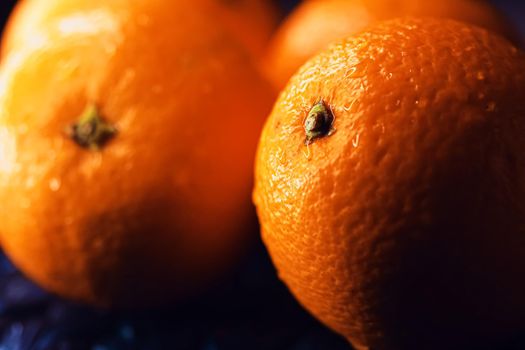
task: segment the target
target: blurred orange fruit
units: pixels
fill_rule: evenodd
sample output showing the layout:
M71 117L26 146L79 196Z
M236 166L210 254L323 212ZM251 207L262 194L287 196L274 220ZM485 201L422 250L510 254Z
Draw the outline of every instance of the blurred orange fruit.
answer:
M278 24L279 14L276 7L271 0L213 0L211 1L219 3L221 9L218 13L223 16L223 22L231 31L249 50L256 58L260 58L264 53L270 40L272 35ZM210 0L199 0L209 2Z
M269 0L197 0L185 5L189 12L209 13L209 22L219 21L247 48L250 53L257 57L262 54L277 24L278 18L277 10ZM43 30L51 30L58 31L62 29L59 24L52 29L48 24L54 21L60 22L64 21L66 15L80 14L84 11L96 11L100 5L100 1L77 0L73 1L63 0L22 0L17 5L6 27L2 45L2 55L18 47L23 47L31 44L38 40L39 32ZM176 26L179 17L188 15L170 12L173 16L171 26ZM141 14L135 14L137 21L148 21L148 18ZM170 0L169 3L176 7L176 2L188 2L184 0ZM186 33L190 36L194 34Z
M224 29L204 14L192 11L189 3L158 0L135 0L91 1L76 0L60 3L79 10L53 22L41 24L47 34L35 43L7 53L0 68L0 159L0 229L3 248L18 267L42 286L63 296L99 305L130 306L161 303L193 293L226 269L242 248L253 213L250 203L253 162L258 135L273 100L272 88L260 77L247 56ZM17 18L23 22L33 14L19 10ZM173 24L173 15L185 13Z
M344 38L361 30L371 23L382 20L405 16L426 16L450 18L467 22L487 28L518 42L519 40L514 29L501 14L484 1L478 0L448 0L432 1L410 0L306 0L296 8L280 27L271 42L265 60L265 67L268 76L278 88L282 88L288 80L305 61L326 47L331 43Z
M525 321L525 235L523 231L525 212L525 56L505 40L480 28L449 20L429 19L398 19L378 25L323 52L304 65L281 94L263 130L256 161L256 184L254 195L265 243L282 279L302 304L324 323L344 336L360 349L467 349L477 341L491 344L524 327Z

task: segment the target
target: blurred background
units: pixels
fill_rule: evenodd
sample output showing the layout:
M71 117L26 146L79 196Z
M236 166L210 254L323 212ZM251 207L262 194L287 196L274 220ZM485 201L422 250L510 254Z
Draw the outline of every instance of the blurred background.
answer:
M329 331L306 313L297 303L278 279L262 244L258 241L235 272L219 284L206 296L177 307L148 312L110 312L92 309L65 301L44 292L27 280L0 254L0 350L51 349L88 349L99 350L122 349L199 349L206 350L263 349L304 350L327 349L349 349L349 345L337 335ZM494 4L509 16L525 35L525 2L518 0L493 0ZM4 24L16 0L0 0L0 26ZM503 345L501 349L525 349L525 337ZM283 0L278 3L284 14L292 9L298 1L294 0Z

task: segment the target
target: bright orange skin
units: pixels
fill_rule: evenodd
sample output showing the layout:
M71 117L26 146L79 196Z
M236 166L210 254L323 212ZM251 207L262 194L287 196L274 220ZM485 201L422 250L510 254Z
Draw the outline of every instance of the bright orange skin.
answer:
M343 335L359 349L468 349L477 341L489 345L524 327L525 317L525 234L525 153L525 55L500 37L478 28L450 20L406 19L380 24L321 53L300 69L280 96L263 130L256 160L256 183L254 198L262 228L262 236L280 276L300 302L325 324ZM305 146L303 123L311 107L321 99L333 110L335 133Z
M306 0L296 8L292 14L286 19L272 39L265 60L267 74L277 88L282 88L299 67L311 57L324 49L330 44L360 31L374 22L403 16L428 17L439 17L456 19L484 27L506 36L516 42L520 41L516 32L504 17L483 0L447 0L433 1L411 0Z
M218 12L223 16L223 22L240 41L253 54L255 58L259 58L263 55L272 36L278 24L279 14L276 7L271 0L213 0L220 4L222 11Z
M195 0L191 1L181 0L169 0L166 9L172 16L172 25L176 25L180 17L192 12L206 13L210 15L210 21L220 20L252 55L258 57L262 55L271 36L277 25L278 15L276 8L267 0ZM26 46L34 37L34 32L47 27L49 23L62 18L68 14L77 13L81 10L95 9L101 6L101 1L67 0L22 0L17 5L6 27L2 44L2 55L14 49ZM177 2L192 3L186 5L186 13L177 13ZM111 6L110 1L102 2L103 6ZM143 16L137 13L138 18L144 20ZM169 8L171 3L173 9Z
M0 196L4 204L0 207L0 229L3 248L18 267L42 286L63 296L99 305L120 306L138 306L175 300L197 290L228 267L243 246L252 214L250 200L253 161L258 135L273 100L272 89L257 73L248 56L220 26L213 24L206 15L197 13L179 18L176 26L172 25L172 11L188 11L184 2L177 5L161 0L112 0L94 12L82 11L63 19L75 22L70 33L49 30L41 46L18 50L6 56L0 69ZM97 105L103 118L118 129L117 135L98 152L82 148L72 141L65 131L91 102ZM98 2L76 0L78 6Z

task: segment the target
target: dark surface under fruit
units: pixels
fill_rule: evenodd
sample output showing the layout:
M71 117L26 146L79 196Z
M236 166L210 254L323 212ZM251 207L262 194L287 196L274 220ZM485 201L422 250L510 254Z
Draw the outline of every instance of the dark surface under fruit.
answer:
M346 341L323 327L301 308L278 280L260 241L234 274L217 285L206 295L195 301L159 311L139 312L112 312L93 309L62 300L44 292L26 279L1 255L0 260L0 350L48 349L88 349L99 350L122 349L200 349L204 350L263 349L292 349L296 350L349 349Z
M66 301L43 291L22 276L0 252L0 350L87 349L99 350L122 349L238 350L242 349L323 350L350 349L346 341L325 328L310 316L301 308L278 279L261 243L258 242L233 274L217 285L206 295L195 301L160 311L140 312L112 312L96 310ZM505 0L497 2L525 32L525 2ZM525 335L501 345L500 350L525 350ZM0 28L15 1L11 0L2 0L0 4ZM284 8L289 10L297 0L283 1Z
M151 350L162 349L197 350L351 350L347 342L321 325L301 308L278 279L261 242L258 242L233 274L214 287L208 294L195 301L157 311L139 312L112 312L94 309L69 302L44 292L21 275L4 256L0 254L0 350L37 350L52 349L69 350L86 349L97 350L138 349ZM501 346L500 350L525 350L525 335Z

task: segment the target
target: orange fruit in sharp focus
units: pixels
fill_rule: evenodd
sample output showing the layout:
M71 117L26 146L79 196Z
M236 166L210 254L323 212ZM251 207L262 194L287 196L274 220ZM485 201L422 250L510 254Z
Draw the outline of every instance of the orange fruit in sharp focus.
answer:
M4 57L0 70L0 197L4 203L0 209L0 238L6 253L23 272L47 289L67 297L99 305L138 306L177 300L198 290L228 267L243 247L250 221L253 217L250 198L255 150L260 129L273 101L272 89L259 75L245 52L224 29L204 14L191 12L188 3L157 0L137 0L89 1L75 0L81 9L89 2L90 10L76 12L48 24L39 42L11 52ZM173 13L188 14L177 18L177 25L173 25Z
M306 0L296 8L280 27L271 41L265 60L265 69L268 76L278 88L282 88L299 67L311 57L332 43L358 32L367 26L377 21L406 16L425 16L451 18L482 26L501 34L511 39L515 42L520 42L517 33L505 18L485 1L479 0L450 0L432 1L410 0Z
M428 19L398 19L375 26L323 52L304 65L281 94L263 130L256 160L256 182L254 197L262 229L262 236L280 276L300 302L324 323L344 336L360 349L466 349L477 340L486 344L496 342L523 327L525 319L525 263L525 154L525 55L502 38L479 28L450 20Z
M197 0L186 5L189 12L210 13L209 22L221 22L239 41L253 55L257 58L262 55L271 36L277 25L278 17L278 12L269 0ZM6 27L2 44L2 56L14 49L31 45L39 40L39 30L49 30L48 22L56 21L63 21L67 15L79 14L83 11L92 11L96 13L98 6L97 2L78 0L74 1L60 0L23 0L18 3ZM147 22L148 18L141 14L136 14L137 20ZM173 17L174 26L181 14L171 13ZM185 0L173 0L169 3L180 2L188 2ZM62 29L59 25L53 29L57 31Z

